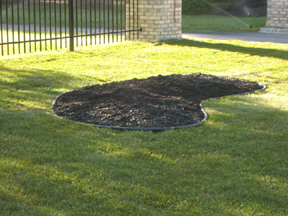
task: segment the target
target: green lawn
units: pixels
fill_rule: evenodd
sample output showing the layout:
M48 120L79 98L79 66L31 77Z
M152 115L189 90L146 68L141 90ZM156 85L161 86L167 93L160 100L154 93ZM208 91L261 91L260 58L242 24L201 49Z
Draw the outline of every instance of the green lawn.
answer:
M265 26L267 18L265 17L237 17L235 18L227 16L211 15L199 15L193 16L187 15L183 15L182 18L182 28L190 29L209 30L214 30L235 31L256 31L260 30L260 28ZM250 29L249 26L253 26ZM243 24L243 22L245 23L247 24Z
M39 6L38 0L35 5L31 3L29 8L27 4L21 4L14 3L13 8L11 4L6 7L6 4L2 6L2 15L1 19L2 23L17 24L36 24L57 26L61 25L65 25L69 26L69 15L68 4L60 4L56 0L56 4L52 1L47 1L47 3L43 5L43 0ZM74 5L74 26L77 22L77 27L84 26L93 27L101 25L101 27L110 25L110 27L118 25L120 29L121 23L124 27L125 23L125 5L119 3L117 7L114 1L113 10L111 5L108 11L108 5L101 3L101 11L98 9L100 5L95 6L93 0L91 0L91 6L90 4L90 0L87 4L87 11L86 8L85 2L77 1L79 5ZM121 14L121 8L123 12ZM112 15L114 20L112 21Z
M6 13L6 6L2 5L2 16L0 21L4 24L8 23L10 24L14 23L17 24L19 19L19 24L27 24L29 23L38 25L39 24L44 25L46 22L46 25L69 25L68 8L68 4L60 4L56 0L56 8L54 2L51 1L51 5L47 2L45 8L43 3L39 5L37 1L35 5L31 4L28 12L28 4L25 4L23 9L23 4L19 4L19 8L16 3L7 6L8 17ZM258 31L260 28L265 26L267 18L265 17L238 17L234 18L227 15L209 15L182 15L182 28L193 29L219 30L232 31ZM78 1L77 9L77 16L74 9L74 24L80 27L82 22L83 26L93 27L106 26L106 27L114 25L115 28L125 25L125 5L118 4L118 8L114 1L113 14L111 8L109 12L107 11L108 5L105 6L106 9L104 13L102 2L101 5L101 12L99 15L99 6L94 7L94 1L91 1L91 8L90 6L90 2L87 2L88 12L86 13L84 2ZM227 7L226 3L221 5L217 5L217 7ZM12 7L14 12L14 16L12 20ZM115 21L112 24L112 13ZM108 13L109 15L109 24L108 21ZM122 6L122 14L120 12ZM92 12L90 15L90 7ZM248 27L252 25L252 29Z
M47 33L45 36L45 33L39 34L39 32L34 33L30 34L26 32L25 35L23 31L15 31L13 35L13 31L3 31L3 41L8 43L8 39L11 44L7 45L0 45L0 57L1 55L5 56L13 54L22 54L41 51L49 51L59 49L65 50L63 49L69 50L69 39L59 39L61 35L52 33ZM119 42L124 41L125 37L119 33L117 34L109 34L97 36L93 36L81 37L74 38L74 46L79 47L87 45L104 44L110 42ZM11 43L13 40L17 42L18 41L26 41L30 39L33 40L40 40L41 37L42 41L21 43L17 43L13 44ZM138 33L131 33L131 39L133 39L133 35L136 39ZM49 37L58 39L48 40L46 41L42 39L46 38L49 39ZM65 35L62 33L62 37Z
M35 5L31 4L28 11L28 4L20 4L8 5L7 8L8 14L6 14L6 6L2 5L2 16L0 20L3 24L9 23L22 24L27 24L29 23L37 25L41 23L42 26L47 25L57 26L62 25L69 25L68 8L68 4L59 4L56 0L56 8L54 2L51 1L52 4L46 3L45 8L43 3L39 5L37 1ZM226 15L214 15L182 15L182 28L191 29L217 30L232 31L257 31L266 25L267 17L233 17ZM113 11L107 11L108 5L104 6L107 10L103 11L103 6L101 3L101 12L99 15L99 6L94 6L94 1L91 1L91 8L90 6L90 2L87 2L88 11L85 10L85 3L78 1L78 5L74 5L77 10L74 10L74 24L80 27L88 26L93 28L101 26L103 29L104 26L112 28L112 26L120 28L125 25L125 5L117 4L114 3ZM217 5L217 7L227 7L227 3L222 5ZM14 16L12 20L12 8L14 12ZM112 15L114 19L112 24ZM252 29L248 27L252 25Z
M201 41L185 40L162 43L142 43L130 42L113 45L100 45L78 49L76 52L58 51L3 57L0 61L0 215L173 215L288 215L288 76L288 45L283 45L268 43L247 43L236 41L222 42L209 40ZM101 129L68 120L61 120L52 114L51 105L56 96L61 93L89 85L106 83L136 78L146 78L157 75L188 74L197 72L229 77L234 77L258 82L268 87L264 92L243 96L232 96L221 99L205 102L204 106L210 117L205 123L197 127L166 131L157 133L140 131L121 131L109 129Z

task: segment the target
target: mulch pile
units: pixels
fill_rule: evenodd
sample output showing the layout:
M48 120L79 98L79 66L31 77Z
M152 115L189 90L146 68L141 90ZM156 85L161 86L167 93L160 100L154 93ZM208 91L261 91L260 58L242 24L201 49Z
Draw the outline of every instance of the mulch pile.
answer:
M52 108L54 113L61 117L75 121L104 126L131 127L150 128L155 127L159 128L164 127L175 127L194 124L203 120L204 116L200 106L201 101L211 98L256 91L264 88L257 83L245 80L231 79L204 74L196 73L198 74L161 76L151 77L147 79L136 79L100 85L89 86L60 95L53 104Z

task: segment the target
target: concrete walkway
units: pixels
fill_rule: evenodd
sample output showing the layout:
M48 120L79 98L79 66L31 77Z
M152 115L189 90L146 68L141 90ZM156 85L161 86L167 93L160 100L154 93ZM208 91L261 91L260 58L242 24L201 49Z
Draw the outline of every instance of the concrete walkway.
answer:
M270 42L275 43L288 44L288 34L286 33L274 33L252 32L237 32L221 31L199 30L182 29L182 38L201 39L223 40L238 40L246 42Z

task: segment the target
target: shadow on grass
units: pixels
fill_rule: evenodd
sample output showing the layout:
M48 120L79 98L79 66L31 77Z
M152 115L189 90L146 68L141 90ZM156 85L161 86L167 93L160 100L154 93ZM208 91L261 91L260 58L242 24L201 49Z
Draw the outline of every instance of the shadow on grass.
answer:
M243 53L251 55L256 55L262 57L270 57L277 58L285 60L288 60L288 51L273 49L271 49L248 47L233 45L219 42L214 44L202 41L193 40L187 39L183 39L179 41L174 40L157 43L156 46L165 43L163 44L182 46L194 47L203 48L213 49L232 52Z
M7 85L11 86L12 85L17 89L29 89L34 88L32 89L41 88L47 88L53 85L57 86L58 85L63 85L63 81L69 81L73 79L74 77L69 75L66 73L57 71L47 70L32 69L24 70L26 69L17 70L0 66L0 71L3 75L4 77L9 79L12 78L16 78L16 80L12 80L11 82L7 81L8 82L2 82L2 85Z
M287 112L263 104L255 103L253 99L242 96L234 103L220 102L209 104L209 109L213 111L208 122L198 127L167 131L155 134L141 131L127 132L95 128L65 120L60 120L50 115L36 114L27 115L23 110L12 111L0 110L1 127L2 187L5 191L1 204L7 206L11 199L22 208L29 206L26 211L31 213L34 207L45 213L59 212L66 214L78 214L137 215L170 214L239 215L240 212L248 214L263 213L287 214L287 159L287 146L286 142L288 121ZM12 207L5 212L18 213L21 209ZM16 197L21 195L27 204Z
M28 106L29 103L37 106L50 103L51 104L55 95L59 94L59 91L55 90L55 89L63 87L69 88L69 81L73 79L73 76L71 76L66 73L58 72L47 70L16 70L3 67L0 67L0 72L2 77L2 81L0 81L0 90L3 98L0 103L3 107L12 107L15 105ZM6 91L7 88L10 91ZM63 83L68 83L64 85Z
M25 69L17 70L0 66L0 73L2 78L0 81L0 91L3 97L0 100L0 104L3 104L3 107L12 106L16 104L24 103L28 103L41 104L45 104L50 107L52 103L56 96L63 92L59 89L66 89L70 90L75 89L75 83L81 82L81 78L73 76L68 73L59 71L48 70L30 69Z
M1 192L0 198L1 198L1 208L1 214L12 215L16 212L20 213L20 211L22 215L47 215L47 211L37 208L31 208L32 205L33 207L33 201L27 200L20 197L15 196L8 192L0 190ZM18 187L12 188L17 191L19 189ZM4 203L5 205L2 204Z
M0 113L0 177L0 205L5 207L1 214L6 215L18 214L35 215L53 214L86 215L92 214L107 215L154 215L193 214L206 215L273 214L288 214L287 205L287 154L288 118L287 112L255 101L247 96L243 96L228 100L203 105L210 115L209 120L201 126L179 130L171 130L160 133L137 131L131 132L100 129L67 120L62 120L43 112L49 110L53 98L60 93L54 89L61 88L74 89L75 82L71 83L74 77L61 72L38 70L13 70L1 67L0 71L5 78L0 84L5 96L12 99L11 104L29 100L48 104L42 108L34 108L33 112L21 109L7 109L6 99L2 99ZM202 45L192 41L188 40L191 46ZM226 49L234 51L233 46L229 45ZM247 52L246 48L237 47L237 49ZM8 87L10 92L4 92ZM26 109L27 103L22 105ZM207 44L213 48L212 44Z

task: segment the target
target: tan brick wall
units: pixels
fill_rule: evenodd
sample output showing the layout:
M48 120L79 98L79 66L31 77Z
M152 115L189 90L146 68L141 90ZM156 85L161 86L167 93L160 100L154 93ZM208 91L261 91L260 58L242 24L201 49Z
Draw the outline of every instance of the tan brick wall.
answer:
M132 18L137 17L137 5L133 6L133 0L130 0L130 9L129 6L129 0L126 4L126 30L137 28L142 28L142 32L134 33L126 33L126 40L137 40L137 35L138 33L138 41L153 42L158 42L163 40L176 39L182 39L182 0L138 0L138 22L133 23L132 19L129 24L129 16Z
M288 0L267 0L267 20L266 27L287 28L288 30Z

